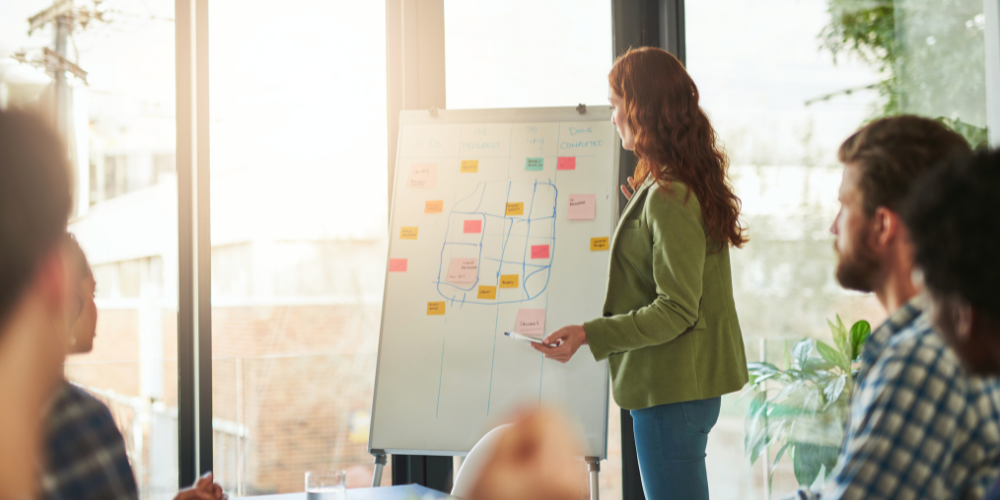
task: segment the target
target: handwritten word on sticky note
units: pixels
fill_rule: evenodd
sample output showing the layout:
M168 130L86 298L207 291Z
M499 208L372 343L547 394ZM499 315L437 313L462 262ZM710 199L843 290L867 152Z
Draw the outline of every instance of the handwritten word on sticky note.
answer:
M427 302L427 315L445 315L445 302L441 301L439 302Z
M389 272L407 272L407 259L401 258L389 259Z
M438 213L442 212L443 208L443 200L426 200L424 213Z
M518 312L514 332L523 334L540 336L544 335L545 309L519 309Z
M549 249L549 245L531 245L531 259L542 259L550 257Z
M515 274L506 274L500 276L499 288L517 288L519 285L519 275Z
M497 286L479 286L477 296L478 299L495 300L497 292Z
M557 170L576 170L576 157L558 157L557 164Z
M482 220L464 220L463 231L465 233L482 233Z
M544 158L527 158L526 161L525 170L530 171L539 171L543 170L544 166Z
M601 251L609 249L609 237L597 237L595 238L591 238L590 243L590 251Z
M478 172L479 160L462 160L460 166L460 173L474 173Z
M523 215L524 209L524 202L510 202L506 204L506 216L519 215Z
M478 274L478 259L474 258L452 258L447 277L447 281L453 283L473 283L477 280Z
M400 232L400 239L409 240L416 240L418 236L418 227L401 227Z
M412 164L407 186L414 188L434 188L436 181L436 174L437 164Z
M569 194L568 199L567 220L591 220L595 219L596 211L596 194Z

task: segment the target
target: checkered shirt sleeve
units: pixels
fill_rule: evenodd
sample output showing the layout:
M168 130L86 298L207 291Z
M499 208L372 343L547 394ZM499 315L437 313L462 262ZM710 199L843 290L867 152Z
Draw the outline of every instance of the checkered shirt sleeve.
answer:
M1000 383L995 379L974 378L965 374L955 356L934 331L917 303L911 302L904 311L895 315L876 333L861 368L860 381L851 404L847 436L839 461L822 493L799 491L797 499L979 499L988 491L1000 472Z
M65 381L58 394L47 417L46 426L46 439L48 458L43 475L43 486L44 498L48 500L76 500L93 499L136 500L138 496L137 486L128 459L124 440L116 425L108 408L98 400L78 387Z

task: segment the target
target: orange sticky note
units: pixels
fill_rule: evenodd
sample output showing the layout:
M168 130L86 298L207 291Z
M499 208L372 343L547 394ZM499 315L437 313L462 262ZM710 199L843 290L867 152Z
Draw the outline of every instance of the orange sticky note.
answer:
M601 251L609 249L609 237L597 237L595 238L591 238L590 243L590 251Z
M549 245L531 245L531 259L540 259L549 258Z
M445 302L441 301L442 302L427 302L427 315L445 315Z
M576 166L576 157L558 157L557 162L557 170L575 170Z
M418 227L401 227L400 234L400 239L409 240L416 240L418 236Z
M499 288L517 288L519 285L519 275L515 274L500 275L500 279Z
M443 208L443 200L429 200L425 202L425 213L437 213L442 212Z
M389 272L407 272L407 259L403 258L398 258L394 259L389 259Z
M474 173L478 172L478 168L479 160L462 160L460 166L460 173Z
M510 202L506 204L506 216L519 215L523 215L524 209L524 202Z
M481 299L485 299L492 300L496 299L497 290L497 286L479 286L478 291L477 298Z

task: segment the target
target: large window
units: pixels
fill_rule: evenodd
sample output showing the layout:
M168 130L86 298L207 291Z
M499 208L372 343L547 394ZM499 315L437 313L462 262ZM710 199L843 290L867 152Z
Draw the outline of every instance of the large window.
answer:
M349 486L370 486L373 469L367 443L381 308L387 224L385 2L331 2L323 0L298 0L249 6L243 2L210 3L210 63L213 377L214 461L216 477L231 494L248 495L302 491L304 471L325 468L347 469Z
M0 108L27 108L43 112L56 123L69 148L74 186L74 211L69 226L91 261L97 284L98 325L92 353L67 357L65 377L107 403L123 435L142 498L173 498L177 490L177 394L176 387L177 233L175 168L174 7L173 0L78 2L67 10L47 0L13 0L0 6ZM57 70L59 56L70 63Z
M837 193L842 169L835 156L840 143L868 120L895 113L913 113L941 120L978 146L986 139L986 110L983 1L961 0L944 4L927 0L775 0L765 8L741 0L709 0L686 2L687 64L702 96L702 106L709 113L732 161L731 174L752 239L745 249L732 253L736 303L750 361L765 359L782 365L783 351L801 338L812 337L830 341L826 321L839 314L846 323L865 318L876 325L886 316L873 297L841 290L834 278L835 255L829 227L838 208ZM777 449L751 469L743 453L743 420L749 398L727 397L708 450L710 482L713 498L769 498L766 481ZM787 455L777 464L772 491L776 499L798 486Z

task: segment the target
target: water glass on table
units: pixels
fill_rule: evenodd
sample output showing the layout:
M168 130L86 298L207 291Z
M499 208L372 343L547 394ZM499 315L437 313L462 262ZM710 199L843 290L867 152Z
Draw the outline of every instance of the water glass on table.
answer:
M309 471L305 473L305 490L307 494L307 500L346 500L346 472L337 470L329 470L327 471Z

